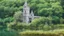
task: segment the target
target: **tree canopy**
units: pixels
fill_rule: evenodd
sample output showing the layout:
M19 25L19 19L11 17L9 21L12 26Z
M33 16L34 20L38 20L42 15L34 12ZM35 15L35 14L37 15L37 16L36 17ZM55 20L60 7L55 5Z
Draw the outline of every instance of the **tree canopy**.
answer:
M33 22L30 23L35 25L35 24L44 24L43 22L45 22L47 18L47 21L50 21L50 24L52 22L53 24L61 24L61 23L64 24L64 4L63 3L64 3L64 0L27 0L28 4L31 9L31 10L34 10L34 14L38 16L41 16L43 18L35 19L35 20L33 20ZM23 5L24 5L25 0L0 0L0 25L7 25L7 23L10 23L13 22L14 20L18 20L19 19L19 15L21 15L20 13L22 13L23 10ZM19 11L17 12L17 11ZM49 16L51 16L49 17ZM20 12L19 12L20 11ZM15 18L14 17L15 17ZM48 17L48 18L47 17ZM50 20L51 19L51 20ZM49 22L48 23L49 23Z

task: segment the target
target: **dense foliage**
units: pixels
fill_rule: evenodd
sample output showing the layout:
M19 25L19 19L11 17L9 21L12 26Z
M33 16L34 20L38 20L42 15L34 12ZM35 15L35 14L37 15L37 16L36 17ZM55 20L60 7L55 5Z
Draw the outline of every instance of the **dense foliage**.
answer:
M40 18L34 19L31 23L27 24L22 22L22 20L23 16L22 18L23 5L25 1L26 0L0 0L0 36L19 36L19 34L18 32L15 31L23 31L28 30L32 30L32 32L23 32L19 33L21 34L20 36L64 36L64 30L59 31L61 32L56 32L59 30L55 31L52 30L59 29L64 29L64 0L27 0L28 4L29 7L30 5L31 10L34 10L34 14L37 16L42 16ZM33 30L43 30L40 32L36 31L38 32L33 32ZM47 33L46 33L49 29L51 31ZM45 32L43 34L43 31L47 31ZM53 32L52 33L52 31L53 31Z
M64 24L64 4L63 3L64 1L63 0L28 0L27 2L28 2L28 4L30 6L31 10L34 10L34 13L35 15L42 16L39 19L36 19L31 22L29 25L22 25L26 23L22 23L22 21L20 19L22 19L22 17L20 18L20 16L22 16L21 12L22 13L23 5L25 1L24 0L0 0L0 28L4 28L5 27L6 30L7 28L14 28L18 30L18 29L22 29L23 26L25 29L28 29L29 26L31 30L32 28L36 30L38 28L38 29L45 29L46 28L47 29L46 27L48 26L50 28L51 28L50 25L53 25L54 24L55 25L55 24ZM44 27L44 24L46 27ZM26 28L25 27L26 26ZM21 23L20 23L21 22ZM19 24L19 25L18 24ZM27 27L28 26L28 27ZM43 26L43 27L42 26ZM36 28L36 29L35 28Z

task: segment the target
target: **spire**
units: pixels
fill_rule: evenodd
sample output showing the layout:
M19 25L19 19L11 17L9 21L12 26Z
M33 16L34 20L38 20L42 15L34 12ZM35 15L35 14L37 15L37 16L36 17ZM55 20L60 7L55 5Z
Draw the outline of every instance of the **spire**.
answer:
M27 0L25 0L24 6L27 6Z
M34 15L33 10L32 9L31 14L33 17Z
M32 21L34 18L34 14L32 9L31 14Z

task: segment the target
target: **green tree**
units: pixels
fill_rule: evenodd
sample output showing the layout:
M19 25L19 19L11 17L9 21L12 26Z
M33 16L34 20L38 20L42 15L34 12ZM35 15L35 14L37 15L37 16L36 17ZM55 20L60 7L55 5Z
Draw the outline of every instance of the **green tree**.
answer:
M22 12L20 11L19 11L14 14L14 18L17 25L17 22L22 22L23 18L22 16Z

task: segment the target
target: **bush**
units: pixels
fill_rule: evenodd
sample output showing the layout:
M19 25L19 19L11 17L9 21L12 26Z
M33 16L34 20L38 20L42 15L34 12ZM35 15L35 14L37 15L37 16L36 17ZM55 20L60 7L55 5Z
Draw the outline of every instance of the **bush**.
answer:
M19 34L15 31L0 31L0 36L19 36Z
M52 27L46 24L46 25L43 26L43 30L51 30Z
M3 19L0 18L0 30L6 29L6 24L4 24Z
M19 31L24 30L28 30L29 29L29 25L31 24L27 24L19 22L16 24L14 23L16 22L11 22L10 24L9 22L7 26L8 30L12 30L11 29Z
M56 29L64 29L64 24L59 24L55 25L56 27Z

